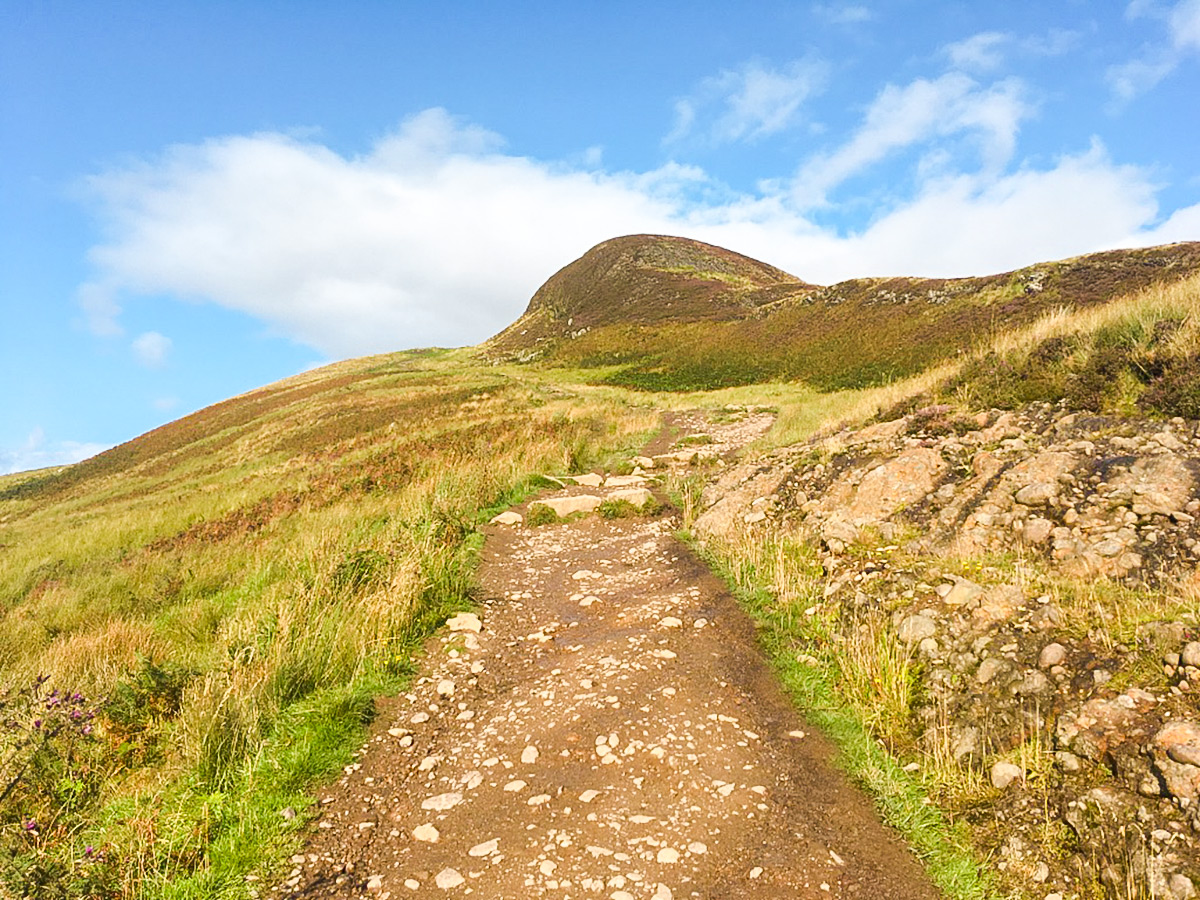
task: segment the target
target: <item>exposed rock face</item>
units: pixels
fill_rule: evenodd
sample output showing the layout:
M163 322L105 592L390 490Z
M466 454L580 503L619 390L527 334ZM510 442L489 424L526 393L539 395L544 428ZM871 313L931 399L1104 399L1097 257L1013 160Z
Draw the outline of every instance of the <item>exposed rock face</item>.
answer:
M1200 425L1190 421L1150 422L1077 415L1042 403L1017 411L942 418L936 429L925 412L812 441L728 468L705 489L696 531L719 536L750 527L803 535L817 548L825 573L824 601L849 622L884 621L915 660L923 700L915 710L915 739L930 753L981 769L1001 793L978 813L992 827L1000 866L1022 881L1068 897L1079 879L1098 882L1115 899L1131 884L1151 896L1188 897L1200 868L1200 606ZM1066 822L1079 849L1065 861L1039 854L1035 834L1054 822ZM1054 763L1047 774L1028 778L1013 755L1036 736L1038 750Z

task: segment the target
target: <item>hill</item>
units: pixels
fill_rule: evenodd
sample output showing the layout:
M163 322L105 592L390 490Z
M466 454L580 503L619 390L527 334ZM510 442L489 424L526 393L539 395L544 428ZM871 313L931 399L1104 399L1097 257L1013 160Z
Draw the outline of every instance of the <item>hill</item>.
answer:
M907 377L969 349L996 332L1027 324L1053 310L1091 308L1150 285L1178 280L1200 270L1200 242L1099 253L978 278L934 279L907 277L854 279L830 286L816 286L739 255L684 239L639 235L604 242L550 278L535 295L521 319L485 345L484 352L491 357L591 368L617 367L601 376L610 383L651 390L710 389L777 379L798 380L823 390L867 387Z
M834 736L895 825L920 846L967 845L963 834L929 838L949 820L983 823L968 836L982 858L1023 841L1012 890L1045 858L1053 875L1102 889L1098 830L1063 826L1057 803L1080 803L1081 790L1137 790L1144 767L1106 775L1104 753L1073 774L1059 771L1054 718L1118 691L1168 692L1178 719L1200 718L1180 651L1198 638L1194 587L1177 589L1178 566L1195 566L1200 475L1200 243L1098 254L971 280L861 279L823 288L732 252L680 238L633 236L606 242L551 277L513 327L477 349L391 353L310 371L211 406L76 465L0 478L0 897L247 897L249 878L271 878L298 847L320 787L353 763L377 697L399 693L420 668L423 642L450 611L471 606L483 523L494 513L582 471L630 472L629 459L665 424L679 468L663 484L685 515L732 509L730 535L712 537L705 552L741 587L787 683ZM1025 719L1017 681L979 681L988 646L973 643L985 624L1016 679L1052 637L1075 659L1103 660L1075 668L1070 695ZM1001 596L1053 597L1070 619L1030 633L1023 619L974 622L975 607L947 609L927 590L966 579ZM909 451L940 473L880 517L838 521L839 499L910 484ZM774 417L743 467L718 457L721 429ZM952 658L896 652L901 623L932 621ZM1010 792L991 789L984 773L999 761L1024 767L1029 777ZM971 719L980 739L961 759L937 741ZM1170 508L1146 505L1162 490L1140 474L1165 466L1176 474ZM1179 875L1198 855L1181 837L1160 871ZM1010 496L1036 482L1063 486L1036 507ZM1130 743L1120 765L1159 763L1156 749ZM1115 863L1120 878L1145 876L1145 853ZM1150 818L1174 828L1166 794ZM1161 678L1163 652L1179 656ZM1108 861L1121 841L1103 837Z

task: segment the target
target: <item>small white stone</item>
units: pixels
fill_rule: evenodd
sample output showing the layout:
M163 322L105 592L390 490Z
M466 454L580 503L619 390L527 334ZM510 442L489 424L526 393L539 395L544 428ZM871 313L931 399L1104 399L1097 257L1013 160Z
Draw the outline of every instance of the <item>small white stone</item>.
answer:
M545 804L549 802L551 798L549 794L541 794L531 797L526 803L531 806L537 806Z
M383 883L381 875L374 875L369 877L366 886L366 890L371 893L376 893L382 890Z
M662 883L658 883L654 894L652 895L651 900L673 900L673 894L670 888L666 885Z
M440 837L438 829L432 824L427 823L416 827L412 833L415 840L431 843L437 843Z
M760 877L764 871L762 867L758 867L756 866L751 869L748 876L752 879L756 879Z
M457 870L448 867L439 872L435 879L436 885L443 890L447 890L458 886L464 883L465 879Z
M496 852L498 845L498 837L488 841L478 844L471 848L468 852L470 857L481 857L488 856Z
M446 625L451 632L468 632L481 633L482 629L482 625L478 616L473 613L461 613L447 620Z
M702 842L697 841L689 844L687 848L690 852L696 855L702 855L707 853L707 846Z
M518 779L508 782L503 789L507 792L518 792L524 789L527 785L525 781Z
M656 861L661 864L674 864L678 862L680 855L678 851L670 847L664 847L659 850L656 857Z
M521 762L524 764L532 764L538 759L539 753L538 749L534 746L531 745L526 747L523 751L521 757Z
M552 875L558 864L550 860L543 860L539 865L539 869L540 873L547 876Z
M409 878L404 881L404 886L408 889L414 891L420 889L420 882L414 879Z
M440 697L448 698L452 697L455 691L455 684L452 680L444 679L438 682L436 689L437 693Z
M600 793L598 790L590 789L583 792L580 796L580 801L584 803L591 803Z
M683 623L679 618L672 616L667 616L660 620L660 625L665 628L677 628L681 627Z
M462 802L462 794L458 792L448 792L428 798L422 801L421 808L427 810L444 811L452 808Z
M414 714L410 720L411 724L422 724L429 721L430 717L429 713L423 711Z

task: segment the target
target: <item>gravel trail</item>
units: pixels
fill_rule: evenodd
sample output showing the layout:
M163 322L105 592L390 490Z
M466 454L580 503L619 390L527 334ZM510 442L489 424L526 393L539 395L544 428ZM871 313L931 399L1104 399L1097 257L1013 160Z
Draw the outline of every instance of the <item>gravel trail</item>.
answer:
M678 519L667 514L653 518L587 518L555 526L490 526L481 577L484 600L477 616L461 616L430 645L423 674L409 695L384 702L370 741L341 782L329 788L309 845L276 897L443 897L668 900L672 898L935 898L937 894L908 850L879 821L868 800L830 765L831 746L803 722L789 704L757 648L753 627L724 587L673 535Z

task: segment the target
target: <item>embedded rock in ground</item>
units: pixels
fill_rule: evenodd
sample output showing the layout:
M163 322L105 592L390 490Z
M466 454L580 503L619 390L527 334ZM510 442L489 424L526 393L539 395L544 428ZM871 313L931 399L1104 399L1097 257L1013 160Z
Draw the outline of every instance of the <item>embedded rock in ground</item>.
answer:
M609 488L618 487L630 487L645 484L646 480L644 476L634 475L623 476L609 475L604 482L604 486Z
M1154 736L1151 747L1155 767L1170 795L1194 803L1200 800L1200 725L1189 721L1173 721L1163 726Z
M593 488L600 487L604 482L603 476L593 473L587 473L582 475L572 476L572 480L577 484Z
M714 500L713 493L706 489L702 495L702 502L708 506L695 522L694 529L701 534L727 535L732 532L750 509L754 500L773 495L790 471L781 467L754 465L750 466L737 466L722 475L718 483L723 487Z
M1133 688L1114 698L1097 698L1087 701L1079 710L1065 712L1057 721L1056 734L1059 745L1082 757L1097 762L1107 759L1115 748L1128 740L1144 736L1136 726L1143 714L1156 704L1156 698L1141 689Z
M1009 762L1001 761L994 764L990 773L990 781L996 789L1003 790L1013 783L1024 778L1024 772L1021 767Z
M1025 541L1031 544L1042 544L1050 538L1055 524L1046 518L1034 517L1027 520L1022 530L1022 536Z
M889 518L902 507L913 505L924 499L933 489L935 483L945 472L948 467L938 450L917 447L906 450L895 458L872 469L863 476L845 513L846 518L857 525L874 524Z
M1181 661L1182 665L1200 668L1200 641L1192 641L1186 644L1181 654Z
M1059 490L1058 484L1043 482L1038 482L1024 487L1018 490L1014 498L1016 502L1022 505L1032 507L1049 505L1058 498Z
M1060 643L1055 642L1045 646L1039 653L1038 665L1042 668L1049 668L1060 665L1065 661L1067 654L1066 648Z
M616 501L625 501L636 507L641 508L653 500L653 494L646 488L628 488L611 492L606 499Z
M937 633L937 624L932 618L918 613L907 617L901 621L896 633L902 642L908 644L916 643Z
M523 523L523 517L519 513L510 510L500 513L491 519L491 524L506 525L518 525Z
M544 506L550 509L561 518L577 513L586 513L594 511L602 502L602 498L598 496L589 494L550 498L536 500L531 506Z
M949 606L963 606L981 596L984 588L974 582L964 578L956 578L954 584L946 591L942 597L944 603Z
M481 633L482 629L482 625L478 616L474 613L465 612L456 615L447 620L446 625L451 632L464 632Z

